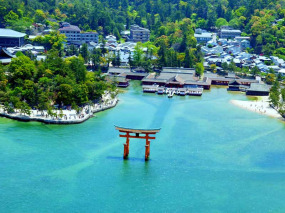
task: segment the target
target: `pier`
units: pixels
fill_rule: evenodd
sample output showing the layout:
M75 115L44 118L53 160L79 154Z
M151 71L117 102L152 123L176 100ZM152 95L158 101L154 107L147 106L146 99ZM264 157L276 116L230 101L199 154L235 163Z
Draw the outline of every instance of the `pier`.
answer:
M204 89L201 87L194 86L186 88L174 88L160 87L157 85L147 85L143 86L143 92L146 93L155 93L159 95L167 94L169 98L173 97L173 95L177 95L184 96L188 95L191 96L202 96Z

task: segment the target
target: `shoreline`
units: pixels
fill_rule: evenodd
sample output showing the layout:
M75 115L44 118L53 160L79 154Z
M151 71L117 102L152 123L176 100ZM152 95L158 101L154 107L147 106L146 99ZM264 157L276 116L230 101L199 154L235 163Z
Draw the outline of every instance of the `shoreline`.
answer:
M240 108L263 115L269 116L270 117L277 118L283 121L284 121L284 119L275 109L270 106L268 98L269 98L267 95L266 97L262 97L262 99L257 101L249 101L235 100L231 100L230 103Z
M75 110L62 110L62 113L65 115L61 118L48 116L46 110L42 111L35 110L31 110L31 114L30 116L21 114L19 112L15 112L10 114L3 112L3 108L0 109L0 117L3 117L19 121L26 122L30 122L34 121L43 123L48 124L59 124L63 125L74 124L79 124L84 122L93 117L95 113L107 110L112 108L116 106L119 100L115 98L106 103L100 104L95 104L91 106L85 106L80 113L81 114L77 114ZM52 110L57 114L59 114L60 110Z

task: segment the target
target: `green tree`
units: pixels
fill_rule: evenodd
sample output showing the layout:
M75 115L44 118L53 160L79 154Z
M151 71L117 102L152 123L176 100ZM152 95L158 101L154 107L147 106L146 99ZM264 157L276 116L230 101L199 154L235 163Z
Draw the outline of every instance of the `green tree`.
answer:
M46 14L41 10L39 9L35 11L35 22L40 23L41 23L47 18Z
M141 66L141 63L143 59L143 54L142 43L140 42L138 42L134 49L133 60L135 66Z
M73 89L71 85L65 84L61 84L58 89L57 102L59 104L70 105L73 101Z
M7 114L12 113L14 112L14 111L13 107L6 101L4 104L3 108L4 112L9 113Z
M8 69L9 75L9 80L12 85L13 86L22 85L24 84L24 80L31 80L34 75L36 71L36 68L34 63L31 59L26 56L19 56L21 57L13 58L10 64Z
M51 33L43 36L37 36L34 40L33 38L33 42L35 42L39 43L43 45L48 49L53 49L58 51L60 56L62 55L64 42L66 42L66 38L65 34L61 34L57 31L52 31Z
M19 20L19 16L11 10L5 17L4 15L4 19L7 23L12 24L14 22L18 21Z
M227 23L226 19L223 18L219 18L217 19L215 24L217 28L220 28L222 26L227 26L228 25L228 21Z
M23 101L21 101L16 104L16 108L20 110L20 114L29 115L31 114L31 107L25 102Z
M87 88L86 84L78 84L74 86L73 96L75 100L76 103L79 104L84 104L88 102L88 86Z
M33 81L29 80L25 80L24 82L23 89L23 93L22 98L26 100L31 106L35 106L37 103L37 86Z
M38 96L38 109L42 111L43 110L47 110L51 105L51 97L50 92L46 91L47 92L40 92Z
M272 85L275 80L276 77L275 74L272 74L270 73L266 75L265 83L266 82L268 84Z
M71 57L69 60L69 66L72 72L75 77L77 83L81 82L85 82L86 78L86 72L87 72L86 68L84 64L84 59L80 57Z
M251 74L254 75L254 76L259 74L260 72L259 68L256 66L251 69Z
M216 64L211 64L210 67L212 72L216 73L217 70L215 69L217 68Z
M197 76L201 77L202 76L204 72L204 68L203 63L197 63L195 67L195 71Z
M224 61L221 65L221 66L223 69L223 70L227 71L228 69L228 64L225 62Z
M85 43L83 44L82 45L80 49L80 53L83 58L84 58L84 62L87 63L88 63L89 59L88 45Z
M271 105L277 108L281 105L279 104L280 96L280 85L278 81L279 80L275 80L273 86L271 88L269 97L269 101Z

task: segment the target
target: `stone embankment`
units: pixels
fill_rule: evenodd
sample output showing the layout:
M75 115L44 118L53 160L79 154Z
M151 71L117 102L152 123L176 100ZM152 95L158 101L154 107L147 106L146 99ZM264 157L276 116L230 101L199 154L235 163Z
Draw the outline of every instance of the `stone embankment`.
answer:
M36 121L48 124L78 124L86 121L90 118L94 116L94 112L95 113L106 110L112 108L116 106L118 102L118 98L113 98L115 99L108 100L101 104L97 104L85 106L80 113L78 113L74 110L53 110L53 112L58 116L52 116L48 115L47 111L45 111L31 110L31 114L29 115L24 115L18 112L10 113L8 113L4 112L3 108L0 109L0 116L20 121Z

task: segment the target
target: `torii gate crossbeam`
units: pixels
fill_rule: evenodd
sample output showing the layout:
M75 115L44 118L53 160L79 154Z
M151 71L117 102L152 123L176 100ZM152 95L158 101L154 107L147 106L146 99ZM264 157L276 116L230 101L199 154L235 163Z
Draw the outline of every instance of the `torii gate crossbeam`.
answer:
M127 159L129 154L129 144L130 138L146 139L145 154L145 158L146 162L149 158L150 152L150 140L152 140L156 138L152 135L154 135L160 131L160 129L136 129L126 128L115 126L116 130L119 130L120 133L124 133L126 134L121 134L118 136L125 138L126 138L126 142L124 145L124 159Z

